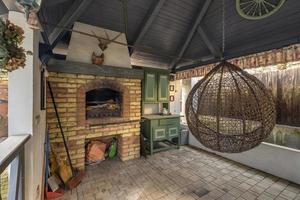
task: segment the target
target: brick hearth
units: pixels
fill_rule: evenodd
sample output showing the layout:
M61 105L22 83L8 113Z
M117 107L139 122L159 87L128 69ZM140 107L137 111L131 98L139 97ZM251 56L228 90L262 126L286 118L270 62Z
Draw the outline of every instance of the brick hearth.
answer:
M118 140L118 156L124 161L140 157L140 138L141 100L141 80L137 79L107 77L88 75L81 75L75 74L50 72L48 79L51 83L58 109L69 147L72 162L76 168L84 169L85 151L85 141L94 138L98 138L106 136L117 136ZM85 120L85 91L104 86L123 92L123 110L122 117L102 119L98 119L91 121ZM47 93L47 122L50 133L50 142L55 153L62 159L66 156L56 118L51 98L49 93Z

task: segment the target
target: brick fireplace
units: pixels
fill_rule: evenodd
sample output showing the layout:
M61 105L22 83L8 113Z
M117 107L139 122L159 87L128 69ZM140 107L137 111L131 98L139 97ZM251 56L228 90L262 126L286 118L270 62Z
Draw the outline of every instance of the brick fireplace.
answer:
M127 76L120 73L114 76L102 73L94 75L89 75L71 72L72 70L61 71L61 68L57 67L51 68L50 66L48 81L50 81L57 104L58 110L67 139L73 164L76 168L84 169L85 155L85 142L92 139L98 139L102 137L112 136L116 136L118 140L118 155L120 159L124 161L140 157L140 135L141 105L141 78L134 76ZM49 93L47 93L47 123L49 128L51 145L55 153L61 158L66 156L56 118L51 98ZM102 113L103 109L107 112Z

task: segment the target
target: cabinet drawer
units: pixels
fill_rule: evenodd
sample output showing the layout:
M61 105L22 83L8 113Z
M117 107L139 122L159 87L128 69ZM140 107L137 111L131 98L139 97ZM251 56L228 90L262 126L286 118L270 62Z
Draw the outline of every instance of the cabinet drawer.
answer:
M175 127L169 127L168 130L168 136L169 138L178 137L179 133L179 129L178 126L173 126Z
M159 125L163 126L166 125L173 125L179 123L179 119L175 118L170 118L172 119L160 119L159 121Z
M167 138L166 128L162 127L160 128L155 128L153 132L153 140L163 140Z

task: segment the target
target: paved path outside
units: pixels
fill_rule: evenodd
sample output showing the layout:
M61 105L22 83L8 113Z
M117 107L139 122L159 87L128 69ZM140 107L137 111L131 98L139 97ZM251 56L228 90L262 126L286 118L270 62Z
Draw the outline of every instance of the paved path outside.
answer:
M174 150L158 153L145 159L143 158L131 161L124 162L117 160L107 160L96 166L91 166L87 167L87 175L79 187L65 194L62 200L166 200L211 200L215 199L228 200L250 200L254 199L263 200L269 200L273 199L282 200L300 200L300 186L279 178L248 167L218 156L199 150L195 150L188 147L181 147L181 150Z

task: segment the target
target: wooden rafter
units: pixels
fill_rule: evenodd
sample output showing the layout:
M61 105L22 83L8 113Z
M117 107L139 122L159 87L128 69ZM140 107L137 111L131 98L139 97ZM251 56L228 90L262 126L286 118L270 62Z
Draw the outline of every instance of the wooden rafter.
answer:
M192 39L196 31L198 26L199 26L207 11L209 7L212 2L212 0L206 0L204 4L201 8L197 17L195 21L189 30L189 32L187 37L184 42L183 40L183 45L181 45L181 47L178 51L177 58L172 61L169 68L173 70L175 70L177 64L184 54Z
M2 15L8 12L8 10L6 6L3 2L4 1L0 1L0 15Z
M58 24L58 26L57 29L56 27L49 36L49 41L53 49L57 43L61 38L65 32L64 29L60 28L58 28L59 27L69 28L73 25L76 20L77 20L90 4L93 0L76 0L62 18Z
M50 1L45 1L45 5L46 7L55 6L61 3L63 3L69 0L52 0Z
M217 44L212 40L206 32L204 28L201 26L199 26L197 30L198 34L199 34L210 51L213 55L214 56L217 58L221 57L222 55L221 51Z
M142 23L142 26L138 31L136 35L135 40L132 45L135 46L140 43L140 42L143 38L147 32L154 20L157 16L158 15L160 10L166 1L167 0L155 0L154 4L153 2L151 6L151 7L147 13L147 14ZM130 51L130 54L131 56L134 51L134 48L133 47Z

